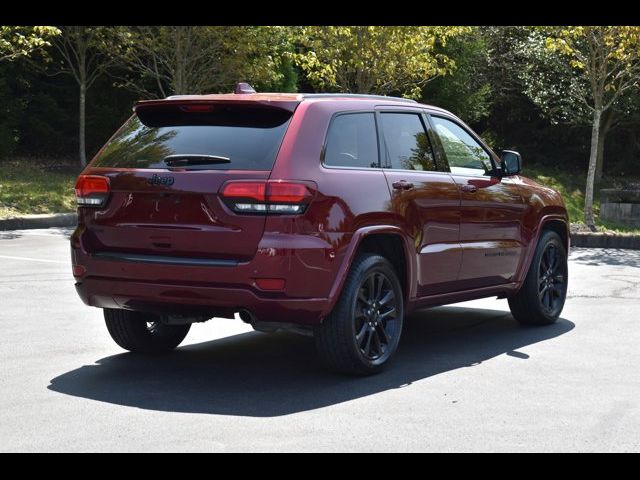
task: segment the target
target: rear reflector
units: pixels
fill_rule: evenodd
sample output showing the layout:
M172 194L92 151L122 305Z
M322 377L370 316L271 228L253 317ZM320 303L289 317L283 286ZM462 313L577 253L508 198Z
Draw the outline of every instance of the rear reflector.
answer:
M110 189L109 178L101 176L91 175L80 175L76 183L75 188L76 201L78 206L87 206L100 207L104 205L109 195Z
M255 281L257 287L263 290L272 290L270 291L279 290L284 290L286 283L284 279L272 278L256 278Z
M227 206L237 213L246 214L299 214L303 213L313 197L315 190L306 183L269 180L271 181L232 181L225 184L222 189L220 195Z
M83 276L86 272L86 268L84 266L80 265L75 265L75 263L72 267L73 274L75 277L79 277Z

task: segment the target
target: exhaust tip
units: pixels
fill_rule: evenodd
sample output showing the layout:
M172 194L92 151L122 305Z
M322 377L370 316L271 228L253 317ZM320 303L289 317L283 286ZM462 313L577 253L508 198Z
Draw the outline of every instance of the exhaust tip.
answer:
M256 316L253 313L246 309L243 309L239 311L239 313L240 319L244 322L248 324L252 324L256 322L257 320Z

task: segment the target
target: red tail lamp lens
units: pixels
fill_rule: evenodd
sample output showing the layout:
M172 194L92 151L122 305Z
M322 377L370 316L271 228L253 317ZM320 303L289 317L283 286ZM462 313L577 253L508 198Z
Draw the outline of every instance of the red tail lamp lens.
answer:
M226 184L222 190L221 195L226 204L237 213L250 214L278 214L293 215L303 213L313 197L313 191L305 183L280 181L262 181L240 182L233 181Z
M267 197L269 202L276 203L300 203L311 197L309 190L306 185L297 183L283 182L268 182Z
M272 290L270 291L280 290L278 291L284 290L286 283L285 279L271 278L256 278L255 280L256 284L260 289L265 290Z
M235 182L231 183L228 183L224 188L221 195L226 198L236 198L253 199L261 202L265 202L266 182Z
M81 175L76 182L75 189L76 198L78 206L102 206L106 203L110 190L109 178L95 175Z

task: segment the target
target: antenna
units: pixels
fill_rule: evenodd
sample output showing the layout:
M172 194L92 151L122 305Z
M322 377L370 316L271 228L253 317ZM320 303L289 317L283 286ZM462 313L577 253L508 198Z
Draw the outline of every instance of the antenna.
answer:
M249 94L256 93L255 89L250 85L244 82L240 82L236 84L234 92L236 94Z

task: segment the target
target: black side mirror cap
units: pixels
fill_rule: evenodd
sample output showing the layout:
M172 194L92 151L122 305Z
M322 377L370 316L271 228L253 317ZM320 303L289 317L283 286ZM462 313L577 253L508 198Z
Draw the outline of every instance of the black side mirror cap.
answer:
M518 152L507 150L503 150L501 155L501 159L502 175L505 176L516 175L522 172L522 161L521 156Z

